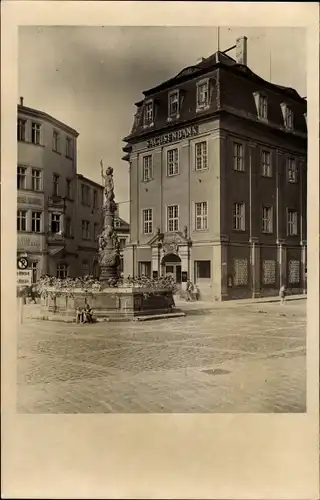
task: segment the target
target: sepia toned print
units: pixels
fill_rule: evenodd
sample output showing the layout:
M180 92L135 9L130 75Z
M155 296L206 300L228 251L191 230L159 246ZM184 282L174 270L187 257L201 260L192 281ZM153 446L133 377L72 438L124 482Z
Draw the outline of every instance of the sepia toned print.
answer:
M179 37L197 39L204 56L180 53L155 70L152 57L144 59L144 71L136 64L130 64L130 50L125 57L126 70L108 53L100 55L101 44L139 48L146 57L146 48L140 46L138 28L22 27L19 31L19 102L17 108L17 298L18 308L17 411L23 413L306 413L307 198L307 105L304 58L305 30L282 30L299 41L299 70L282 72L281 46L275 55L269 28L205 28L208 35L204 43L202 28L170 28ZM88 58L81 40L88 36L98 55L89 70L74 77L70 69ZM28 73L35 56L30 49L41 43L55 47L55 53L38 61L32 79ZM33 80L46 90L43 69L49 69L56 82L40 96L31 89ZM164 28L146 28L145 35L151 46L165 35ZM120 89L116 104L103 87ZM63 50L71 45L79 46L77 51Z

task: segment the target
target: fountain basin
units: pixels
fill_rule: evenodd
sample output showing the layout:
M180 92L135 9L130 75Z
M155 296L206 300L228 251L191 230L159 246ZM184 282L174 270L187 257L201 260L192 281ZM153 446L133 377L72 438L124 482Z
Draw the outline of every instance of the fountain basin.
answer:
M54 296L57 291L53 288L47 288L48 295L41 302L41 317L44 319L64 321L70 322L75 320L77 307L83 308L87 302L93 311L93 317L98 321L125 321L137 319L148 319L160 317L171 317L184 316L184 313L174 307L173 294L172 290L168 290L164 289L155 291L150 289L138 287L117 287L96 291L90 290L89 292L81 289L74 289L71 293L65 290L59 290L57 296Z

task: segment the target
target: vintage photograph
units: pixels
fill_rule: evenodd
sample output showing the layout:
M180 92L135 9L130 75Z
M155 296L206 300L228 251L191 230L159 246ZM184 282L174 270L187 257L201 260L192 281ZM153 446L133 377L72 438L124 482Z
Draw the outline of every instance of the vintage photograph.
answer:
M107 26L20 26L18 37L17 166L17 412L24 414L150 413L306 413L307 208L307 59L306 30L302 28Z

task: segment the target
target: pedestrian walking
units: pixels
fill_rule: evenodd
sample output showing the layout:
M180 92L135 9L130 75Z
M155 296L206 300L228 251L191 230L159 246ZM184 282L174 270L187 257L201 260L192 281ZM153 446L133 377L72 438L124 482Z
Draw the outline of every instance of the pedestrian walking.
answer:
M286 293L285 285L282 285L280 288L279 294L280 298L280 304L284 304L285 303Z
M190 280L187 281L186 290L186 301L191 301L192 299L193 287L194 289L193 285Z

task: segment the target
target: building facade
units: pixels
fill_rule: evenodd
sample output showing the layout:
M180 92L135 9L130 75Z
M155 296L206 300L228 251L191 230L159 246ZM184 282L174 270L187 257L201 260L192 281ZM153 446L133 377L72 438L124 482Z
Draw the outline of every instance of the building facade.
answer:
M67 268L74 270L77 254L76 243L73 237L73 226L76 214L75 208L77 149L76 145L78 134L75 130L43 112L24 106L22 98L18 110L17 130L18 150L17 181L17 254L27 256L33 271L33 278L35 282L41 274L64 275Z
M188 279L197 284L204 299L221 300L277 294L283 283L295 293L306 292L306 227L307 149L306 101L295 90L266 82L247 67L247 42L244 36L236 44L237 60L233 59L223 52L218 52L195 65L184 69L174 78L144 92L144 99L138 103L132 131L125 139L124 158L130 165L130 239L125 251L125 274L154 276L171 273L180 287Z
M17 136L18 144L17 187L17 256L26 256L33 271L33 282L37 281L41 275L46 274L62 278L68 276L99 275L98 253L98 236L102 230L103 186L77 173L77 131L43 112L24 106L22 99L18 109ZM129 232L129 225L120 217L117 209L115 224L120 242L122 264L124 259L122 254Z

